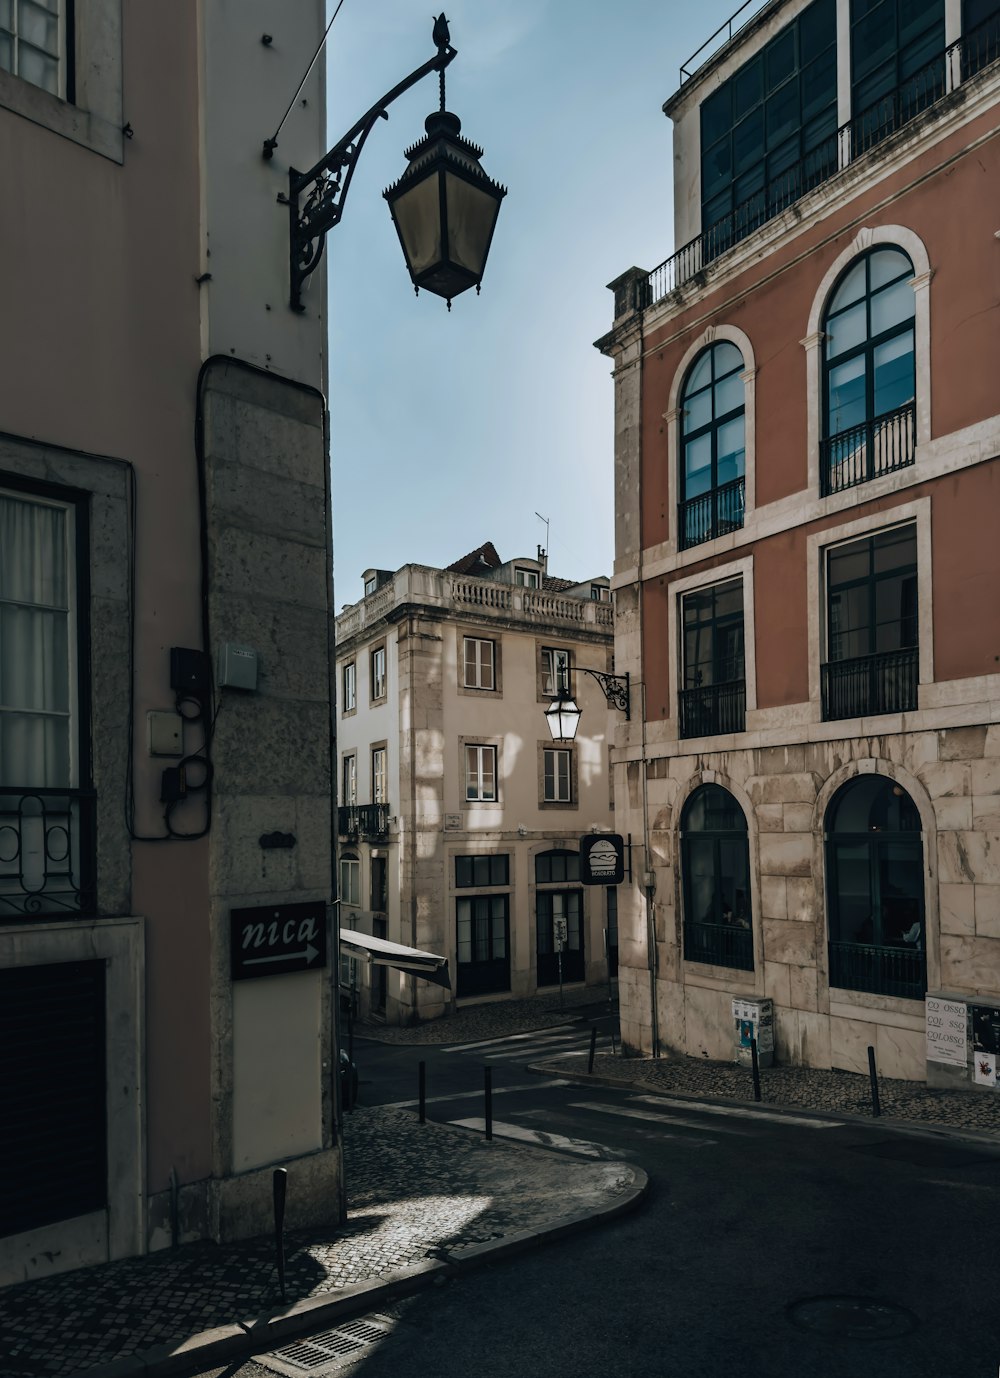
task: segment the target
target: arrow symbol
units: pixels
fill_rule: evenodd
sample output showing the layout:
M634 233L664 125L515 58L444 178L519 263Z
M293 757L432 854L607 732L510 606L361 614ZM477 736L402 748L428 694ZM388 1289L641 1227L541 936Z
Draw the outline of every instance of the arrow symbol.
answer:
M297 960L305 957L306 964L310 964L317 955L319 950L308 944L304 951L244 959L244 965L279 962L280 961Z

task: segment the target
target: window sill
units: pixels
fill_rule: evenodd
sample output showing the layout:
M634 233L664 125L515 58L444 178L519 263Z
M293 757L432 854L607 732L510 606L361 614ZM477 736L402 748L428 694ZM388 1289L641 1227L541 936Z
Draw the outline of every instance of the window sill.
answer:
M0 107L11 111L118 164L123 164L124 137L121 126L52 95L48 92L4 71L0 71Z

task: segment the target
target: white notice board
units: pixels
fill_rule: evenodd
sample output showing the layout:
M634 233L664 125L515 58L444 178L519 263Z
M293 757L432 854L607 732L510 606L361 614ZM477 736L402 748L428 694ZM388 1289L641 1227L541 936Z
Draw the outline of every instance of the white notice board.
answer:
M964 1068L967 1061L967 1016L965 1003L927 994L925 1005L927 1061Z

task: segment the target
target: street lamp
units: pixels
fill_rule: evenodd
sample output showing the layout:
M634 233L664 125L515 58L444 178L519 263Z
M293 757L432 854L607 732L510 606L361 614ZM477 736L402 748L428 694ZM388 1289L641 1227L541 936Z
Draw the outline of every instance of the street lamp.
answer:
M625 713L626 720L630 720L630 677L628 672L621 676L600 672L583 667L573 667L573 671L565 666L560 669L558 696L544 713L553 742L574 742L581 715L581 710L570 693L569 676L574 671L588 674L598 682L609 706L615 707Z
M362 149L378 118L388 118L387 107L425 76L437 70L440 82L440 109L425 120L426 136L405 152L409 165L397 182L384 192L416 291L422 287L446 299L450 310L451 299L474 285L479 290L500 205L507 190L491 179L480 165L483 150L460 136L461 121L445 109L445 69L457 54L451 43L445 15L437 16L432 36L438 52L388 92L306 173L289 167L289 194L277 198L290 209L290 306L303 312L302 286L321 261L327 232L340 222L346 197ZM264 158L272 158L277 136L264 142Z

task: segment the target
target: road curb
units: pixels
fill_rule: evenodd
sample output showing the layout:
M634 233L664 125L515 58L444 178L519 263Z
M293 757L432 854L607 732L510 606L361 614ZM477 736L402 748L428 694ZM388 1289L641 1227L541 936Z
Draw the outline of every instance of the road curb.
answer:
M795 1106L763 1100L759 1102L742 1100L659 1087L651 1083L624 1077L617 1078L602 1074L581 1074L554 1063L528 1064L527 1070L534 1074L560 1078L581 1085L601 1085L616 1089L625 1089L667 1098L675 1098L694 1103L707 1103L743 1110L757 1110L783 1114L791 1120L798 1118L820 1118L839 1123L848 1123L914 1135L963 1139L996 1147L1000 1146L1000 1134L968 1127L957 1127L929 1121L890 1118L884 1114L878 1117L853 1112Z
M539 1244L553 1242L610 1221L637 1208L650 1189L645 1170L623 1162L617 1165L632 1175L632 1186L604 1207L569 1214L544 1227L522 1231L496 1240L457 1249L399 1270L378 1281L351 1284L334 1292L306 1299L260 1317L206 1331L182 1341L160 1345L104 1364L76 1371L71 1378L176 1378L238 1359L245 1359L321 1326L330 1327L354 1315L417 1292L447 1278L460 1276L486 1263L520 1253ZM544 1153L555 1152L538 1145L518 1145Z

